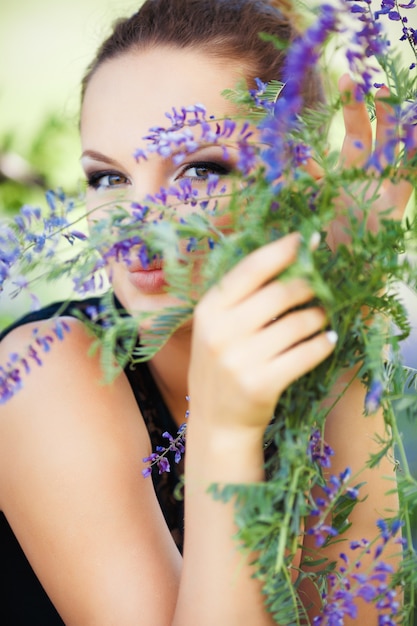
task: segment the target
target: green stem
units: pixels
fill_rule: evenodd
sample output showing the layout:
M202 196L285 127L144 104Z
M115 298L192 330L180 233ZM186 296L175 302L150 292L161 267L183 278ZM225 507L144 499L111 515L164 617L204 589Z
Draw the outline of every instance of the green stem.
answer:
M294 615L297 621L296 622L297 626L301 625L300 617L299 613L300 605L297 594L295 590L295 587L291 579L290 571L288 568L284 568L283 571L285 579L293 601L294 609Z
M403 443L401 434L400 434L394 412L391 404L388 409L387 409L390 415L390 425L392 430L393 440L398 450L400 459L401 469L404 474L405 481L409 483L415 483L417 482L413 477L410 471L405 449ZM409 503L404 495L401 499L401 507L403 512L405 528L405 533L408 549L408 550L412 550L413 542L413 538L411 524ZM416 595L415 585L411 582L409 592L409 603L411 607L415 607ZM410 613L410 626L413 624L413 615Z
M275 572L277 573L283 569L285 554L285 550L287 541L289 524L290 524L293 507L295 498L298 492L298 479L303 467L297 467L294 471L289 489L288 497L286 503L286 511L282 526L280 530L280 534L277 549L277 555L275 567Z

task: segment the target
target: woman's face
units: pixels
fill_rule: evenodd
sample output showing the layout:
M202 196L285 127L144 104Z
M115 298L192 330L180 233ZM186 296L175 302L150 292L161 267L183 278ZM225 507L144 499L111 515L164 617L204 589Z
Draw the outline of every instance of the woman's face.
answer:
M230 162L225 163L222 149L217 146L206 146L188 156L178 167L171 158L164 159L155 154L137 163L132 155L137 149L146 147L143 139L150 127L158 125L165 127L170 124L164 114L173 108L203 103L209 116L223 117L233 112L233 106L220 95L223 90L234 86L241 77L237 64L224 59L214 59L199 50L168 48L160 48L131 52L102 64L92 77L86 91L81 117L82 165L88 182L87 207L92 220L99 218L102 209L94 209L119 198L140 202L149 194L157 193L161 187L169 187L183 178L191 179L193 185L205 185L207 170L226 175L233 167L237 152L229 148ZM176 303L174 297L166 292L162 263L153 263L147 270L133 254L129 265L122 261L112 263L111 272L114 291L125 308L132 312L153 312ZM189 206L177 209L178 213L190 211Z

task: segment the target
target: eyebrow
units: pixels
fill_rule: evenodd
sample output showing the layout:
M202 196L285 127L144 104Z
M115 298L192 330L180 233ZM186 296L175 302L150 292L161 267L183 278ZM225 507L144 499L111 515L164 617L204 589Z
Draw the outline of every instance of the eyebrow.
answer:
M101 153L93 150L87 150L82 153L81 158L88 157L94 160L103 162L112 165L116 164L117 162L108 157Z
M80 158L81 161L85 157L114 166L121 167L118 161L112 159L108 157L102 153L94 150L84 150ZM196 150L197 153L211 148L217 148L221 149L222 147L215 143L211 144L207 144ZM236 146L229 144L224 144L224 147L230 149L236 149ZM171 157L164 157L163 160L166 161ZM173 156L177 153L174 151L171 156ZM179 148L178 152L183 152Z

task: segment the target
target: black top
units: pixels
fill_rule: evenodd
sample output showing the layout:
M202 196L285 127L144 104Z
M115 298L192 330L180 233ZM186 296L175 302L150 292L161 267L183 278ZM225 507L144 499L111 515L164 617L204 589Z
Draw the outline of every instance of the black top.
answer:
M0 626L60 626L64 624L33 571L4 515L0 511ZM174 435L177 429L145 362L132 366L126 367L125 372L133 391L137 403L148 429L153 449L158 445L164 445L163 432L167 431ZM183 532L183 504L174 498L174 492L179 480L178 467L170 457L171 472L160 475L154 466L152 477L159 503L177 546L182 550ZM30 322L52 318L58 311L62 315L74 315L74 311L85 311L88 306L98 305L100 298L92 298L78 302L71 302L63 307L62 303L55 303L41 310L23 317L0 335L0 339L14 328Z

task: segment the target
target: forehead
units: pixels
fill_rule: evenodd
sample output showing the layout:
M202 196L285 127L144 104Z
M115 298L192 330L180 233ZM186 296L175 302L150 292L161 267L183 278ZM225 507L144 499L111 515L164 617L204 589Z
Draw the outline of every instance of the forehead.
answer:
M142 51L133 51L103 63L96 71L91 78L86 91L81 114L81 134L84 147L98 149L109 152L117 134L119 141L127 142L132 150L140 146L142 137L152 125L166 126L168 121L164 114L173 107L179 107L200 103L205 105L209 115L221 116L233 113L233 106L221 94L224 89L234 87L243 75L242 69L237 62L226 59L214 58L200 50L159 47Z

